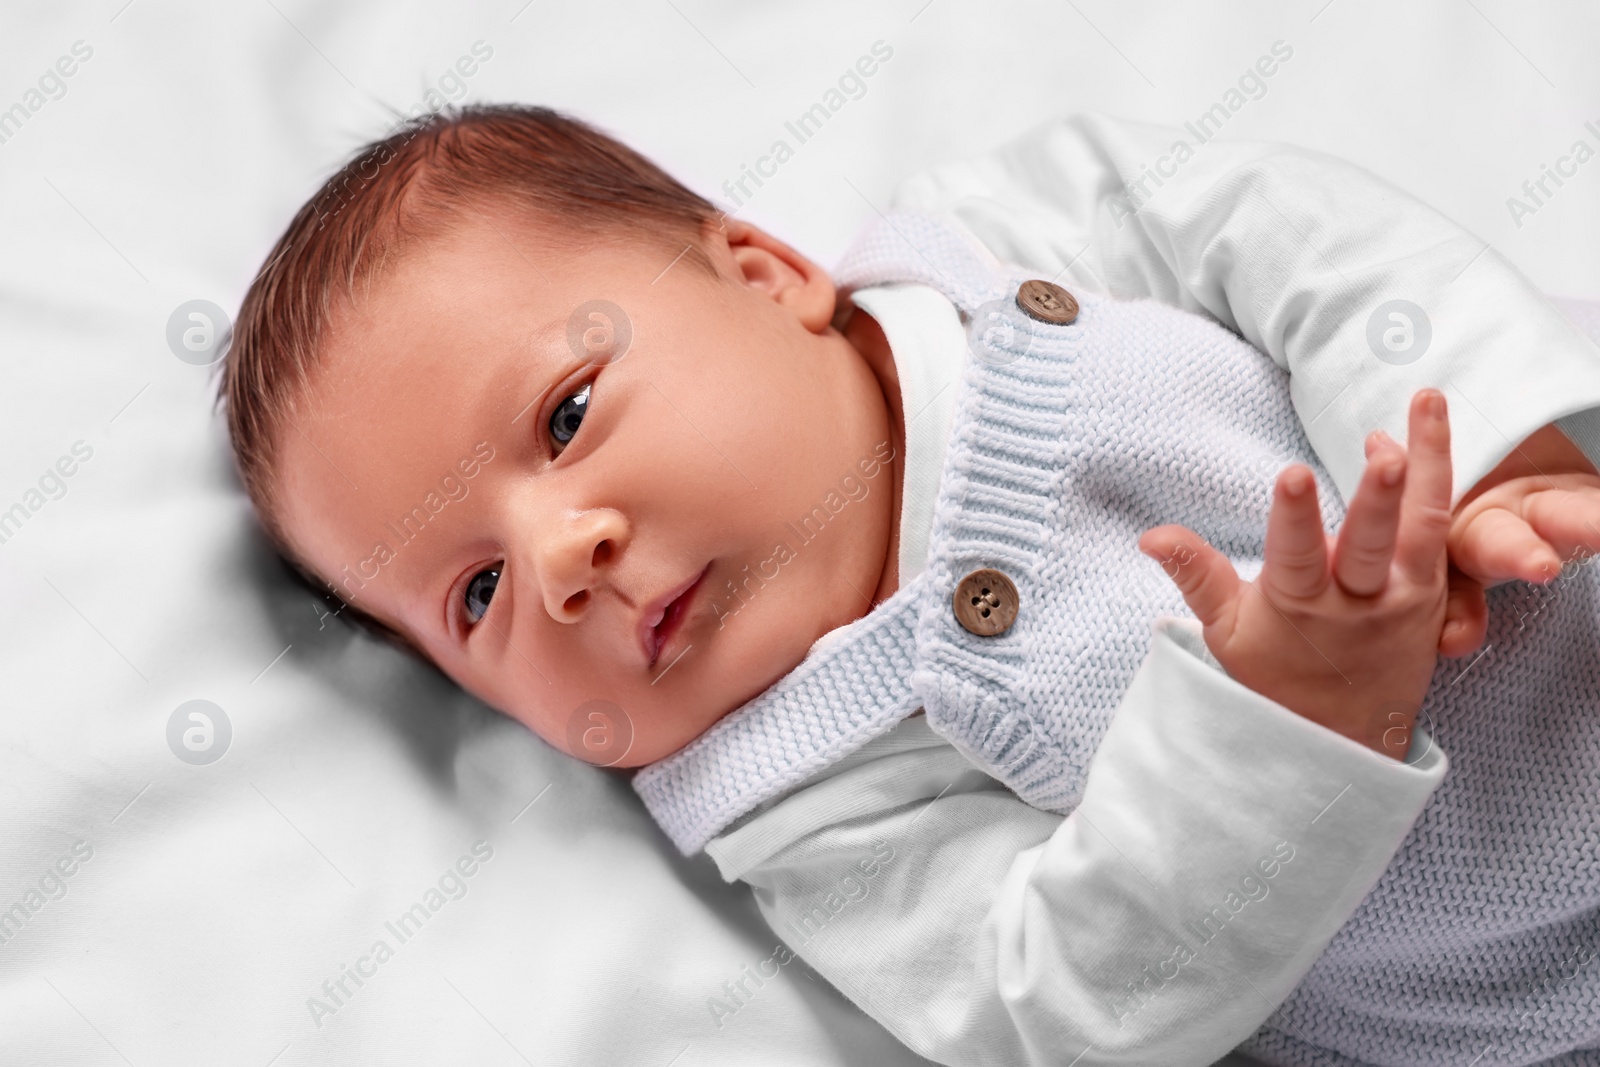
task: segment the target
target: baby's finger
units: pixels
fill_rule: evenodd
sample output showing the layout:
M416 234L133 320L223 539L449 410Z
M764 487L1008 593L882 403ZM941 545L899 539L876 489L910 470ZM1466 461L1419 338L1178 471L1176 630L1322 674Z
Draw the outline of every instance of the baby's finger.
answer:
M1180 525L1167 525L1147 530L1139 540L1140 551L1161 563L1164 571L1178 587L1186 603L1202 625L1209 627L1222 619L1230 605L1241 594L1241 582L1230 560L1191 531Z
M1264 589L1299 597L1315 596L1326 588L1328 579L1327 540L1318 503L1314 475L1304 464L1295 464L1280 472L1275 487L1273 504L1269 514L1261 581Z
M1377 442L1369 451L1369 462L1348 510L1338 536L1333 568L1335 578L1346 592L1360 596L1373 596L1385 588L1396 547L1406 473L1406 455L1396 444L1378 431L1368 439L1377 438Z
M1448 414L1444 394L1435 388L1418 390L1410 405L1407 447L1408 452L1406 486L1403 498L1395 560L1403 572L1413 581L1427 583L1436 580L1436 570L1443 555L1452 518L1451 507L1452 474Z
M1473 516L1458 538L1454 558L1456 566L1480 579L1493 583L1514 579L1542 583L1554 577L1560 569L1561 561L1555 550L1523 519L1505 507L1490 507Z
M1589 556L1600 552L1600 489L1586 487L1581 489L1548 489L1529 494L1525 499L1522 514L1533 530L1556 553L1555 567L1559 569L1560 561ZM1538 565L1550 561L1534 561Z
M1447 604L1438 648L1441 655L1455 659L1477 650L1486 636L1488 613L1484 587L1452 565L1449 569Z

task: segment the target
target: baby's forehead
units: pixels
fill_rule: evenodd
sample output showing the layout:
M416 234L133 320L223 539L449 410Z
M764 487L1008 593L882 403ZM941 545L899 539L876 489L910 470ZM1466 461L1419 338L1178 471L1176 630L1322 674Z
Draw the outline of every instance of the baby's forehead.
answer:
M590 223L575 225L537 217L522 209L487 203L445 213L430 214L417 221L405 221L383 238L383 249L373 262L373 274L391 274L419 269L436 279L438 267L448 261L451 269L492 269L494 278L537 282L552 289L574 277L616 276L621 280L643 275L644 282L653 281L684 244L663 234L632 231L621 226Z
M445 227L429 228L390 247L368 271L331 291L318 364L342 362L368 351L385 335L397 341L448 319L449 327L429 333L480 337L491 327L503 343L536 350L566 339L570 345L591 322L584 310L609 303L614 315L633 317L649 314L652 304L683 300L687 282L701 279L664 251L665 245L616 236L595 238L581 245L572 235L553 236L548 228L514 217L498 219L459 219Z
M429 249L386 267L382 273L333 300L305 395L312 406L353 390L376 395L406 389L405 370L436 375L434 384L443 389L458 379L487 371L505 376L558 353L569 312L565 300L522 264L521 271L491 246L474 250Z

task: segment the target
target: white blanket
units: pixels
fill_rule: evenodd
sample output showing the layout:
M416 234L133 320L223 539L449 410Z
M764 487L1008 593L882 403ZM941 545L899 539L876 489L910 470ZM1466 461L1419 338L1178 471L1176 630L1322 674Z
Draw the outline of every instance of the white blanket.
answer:
M1441 207L1510 255L1549 292L1600 293L1600 264L1571 233L1596 233L1598 164L1585 164L1520 217L1504 203L1587 133L1579 103L1600 98L1600 74L1581 49L1600 29L1591 11L1540 16L1491 3L1400 13L1374 0L1296 6L983 5L914 0L865 14L844 0L758 11L729 0L630 3L602 9L517 0L478 3L105 0L0 13L0 345L0 644L4 684L0 720L0 1064L153 1064L886 1064L918 1062L797 961L759 986L745 977L776 945L742 888L724 886L708 861L681 863L621 781L558 755L436 674L351 631L285 578L256 533L210 405L214 370L176 358L168 319L193 299L231 310L292 211L350 151L425 98L538 101L572 111L618 133L706 194L726 201L750 167L738 212L828 264L904 173L952 154L981 150L1049 116L1080 108L1176 123L1211 105L1276 38L1291 41L1302 63L1241 109L1228 134L1294 140L1360 160ZM832 117L801 144L785 125L821 101ZM869 78L845 78L879 40L894 52ZM744 978L738 1012L717 1018L707 1004ZM794 149L781 163L759 163L780 138Z

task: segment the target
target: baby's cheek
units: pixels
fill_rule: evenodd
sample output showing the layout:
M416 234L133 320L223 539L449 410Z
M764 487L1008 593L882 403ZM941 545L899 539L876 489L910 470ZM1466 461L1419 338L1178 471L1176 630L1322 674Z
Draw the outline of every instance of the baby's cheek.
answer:
M466 692L558 747L559 735L552 732L545 712L537 696L540 691L548 690L551 686L534 674L535 684L531 686L512 668L503 663L481 664L458 663L440 669ZM507 652L508 657L516 658L516 652Z
M620 705L605 699L591 699L579 704L567 717L563 739L555 744L571 755L595 766L608 767L623 763L633 751L636 737L633 717Z

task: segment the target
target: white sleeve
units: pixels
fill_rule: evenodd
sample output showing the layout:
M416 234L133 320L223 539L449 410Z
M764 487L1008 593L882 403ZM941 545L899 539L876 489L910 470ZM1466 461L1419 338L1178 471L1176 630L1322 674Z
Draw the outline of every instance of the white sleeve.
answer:
M1049 122L981 157L944 164L910 177L895 191L894 207L953 214L998 257L1115 297L1151 299L1213 316L1289 371L1292 398L1311 444L1347 501L1364 467L1364 438L1375 427L1405 441L1409 399L1422 386L1443 388L1451 404L1455 482L1453 503L1530 433L1560 418L1600 406L1600 350L1497 251L1441 214L1357 165L1318 152L1270 142L1201 140L1192 128L1149 125L1090 114ZM1600 467L1600 438L1576 441Z
M1031 808L944 745L882 757L806 788L761 816L771 848L711 848L726 876L750 882L764 916L792 950L918 1053L945 1064L1210 1065L1252 1034L1284 1000L1378 879L1447 770L1447 758L1420 730L1406 763L1390 759L1296 715L1231 680L1208 655L1197 623L1168 616L1157 621L1151 651L1127 693L1091 765L1081 806L1065 818ZM781 957L752 981L777 978Z

